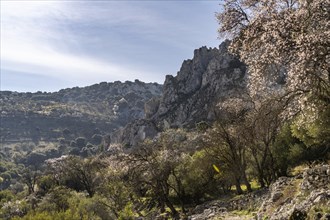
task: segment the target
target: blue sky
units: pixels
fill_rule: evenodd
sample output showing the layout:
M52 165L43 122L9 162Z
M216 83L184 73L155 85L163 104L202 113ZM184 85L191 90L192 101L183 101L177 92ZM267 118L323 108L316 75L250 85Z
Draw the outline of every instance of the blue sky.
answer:
M221 42L217 37L217 24L214 13L220 10L219 1L196 0L192 1L185 0L177 1L81 1L17 1L1 0L1 90L24 91L56 91L63 88L78 86L84 86L105 81L110 82L118 80L122 81L138 79L145 82L154 82L163 83L166 75L175 75L179 69L183 60L192 58L193 50L205 45L209 47L217 47Z

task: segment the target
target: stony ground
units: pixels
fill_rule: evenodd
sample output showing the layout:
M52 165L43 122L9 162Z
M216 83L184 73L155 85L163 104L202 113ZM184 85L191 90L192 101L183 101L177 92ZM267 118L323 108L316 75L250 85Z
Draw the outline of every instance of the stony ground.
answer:
M285 219L296 220L312 219L319 220L330 220L330 164L316 166L312 168L306 168L292 177L281 177L267 189L257 191L246 195L237 199L233 199L226 202L220 201L214 201L198 206L194 209L192 215L187 219L194 220L203 220L207 219L218 220L222 219L231 220L246 220L253 219L262 220L266 219L271 220L287 220Z

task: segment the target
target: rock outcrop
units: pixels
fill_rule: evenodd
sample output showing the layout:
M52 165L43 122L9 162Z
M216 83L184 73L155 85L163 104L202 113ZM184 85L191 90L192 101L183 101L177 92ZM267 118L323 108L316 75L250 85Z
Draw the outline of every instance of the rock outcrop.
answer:
M120 129L115 132L111 135L111 142L114 143L122 143L124 148L129 148L133 146L135 146L140 142L141 142L147 138L151 139L157 135L160 131L157 127L152 121L143 119L138 119L133 122L126 125L125 129Z
M330 214L329 210L330 204L330 165L318 165L314 167L307 169L303 172L293 177L281 177L269 187L237 198L227 200L213 201L195 207L191 212L188 219L194 220L215 219L254 219L261 220L265 219L272 220L302 220L307 219L326 220L330 219ZM250 213L245 215L242 210Z
M167 76L163 86L153 83L144 83L139 81L123 83L119 82L109 83L104 82L83 88L64 89L54 93L29 93L1 92L0 104L2 139L4 141L12 141L14 137L20 137L24 140L33 139L56 140L62 137L65 129L70 131L72 139L81 136L88 138L96 134L94 130L99 129L102 134L110 133L112 143L119 142L127 146L132 146L145 138L151 138L157 135L157 132L170 128L182 127L187 128L193 128L201 121L211 122L216 119L218 112L217 105L228 98L239 97L246 92L246 66L227 51L229 41L225 41L217 48L202 47L194 51L194 58L184 61L180 70L176 76ZM126 126L124 130L120 128Z
M145 121L139 120L129 124L122 132L118 132L119 135L112 140L124 140L123 144L127 146L131 146L138 140L143 140L139 132L136 132L137 126L141 126L145 129L150 130L157 130L161 131L170 128L184 127L185 128L194 128L196 124L203 121L207 122L211 122L216 119L218 112L218 104L227 99L236 97L242 97L246 92L246 66L235 57L228 52L229 41L225 41L217 48L212 48L202 47L195 50L193 59L184 61L180 70L176 76L167 75L164 83L162 97L154 97L145 103ZM136 134L130 135L130 139L120 137L120 134Z
M330 213L325 212L330 210L321 211L330 206L330 165L320 165L306 170L303 173L291 178L287 177L279 178L275 183L271 185L268 198L264 200L258 212L258 219L262 220L266 218L271 220L300 219L330 219Z
M163 88L163 93L159 103L159 107L149 107L147 102L147 108L158 110L153 115L149 114L147 118L157 121L161 127L167 126L166 123L171 127L188 127L195 126L195 122L206 121L213 121L216 117L215 113L216 105L223 100L232 97L240 96L246 90L246 82L245 77L246 68L244 64L240 62L237 58L230 54L227 49L229 41L226 41L217 48L212 48L202 47L194 51L194 55L193 59L184 61L180 70L176 76L166 76ZM155 104L154 102L149 104Z

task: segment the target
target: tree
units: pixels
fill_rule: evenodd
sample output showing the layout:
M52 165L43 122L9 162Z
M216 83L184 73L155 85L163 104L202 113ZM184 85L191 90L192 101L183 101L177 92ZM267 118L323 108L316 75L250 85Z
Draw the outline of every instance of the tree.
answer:
M134 199L134 194L131 187L125 178L125 174L121 168L116 167L109 163L109 167L107 169L106 176L105 178L106 182L101 185L96 196L96 201L102 206L109 210L112 216L117 219L120 217L120 213L124 210L127 205L131 203Z
M329 19L330 11L330 1L324 0L224 0L222 11L217 14L220 36L229 36L232 40L229 50L238 56L248 67L249 76L248 89L255 106L249 117L250 121L245 129L245 137L255 162L261 184L268 183L275 178L276 171L274 166L275 162L273 155L274 142L278 133L284 122L288 119L294 119L291 129L292 134L305 144L294 144L291 149L293 154L300 157L305 152L313 153L312 160L317 159L329 152L329 148L327 136L317 134L328 134L329 126L324 112L329 112L330 106L330 23ZM313 144L309 146L310 140Z
M242 194L241 183L244 183L247 187L248 191L251 191L251 186L249 182L246 174L247 164L246 155L247 149L242 141L243 139L238 131L236 126L232 124L226 124L223 122L217 122L213 128L208 132L204 140L205 145L208 153L212 155L216 160L221 169L226 170L233 177L236 188L237 194Z
M246 115L250 111L251 107L245 96L240 98L229 98L218 104L217 122L214 125L206 134L204 139L206 148L212 156L217 159L220 167L231 175L236 187L237 193L239 194L243 193L241 187L241 183L244 183L249 191L251 191L251 187L246 173L247 167L247 151L248 149L244 137L242 127L247 121Z
M183 204L200 204L202 201L204 199L213 194L216 198L220 194L223 189L223 193L227 193L230 187L234 184L230 177L230 173L222 167L220 171L218 172L214 170L213 166L219 162L214 156L209 153L207 149L202 149L197 151L192 154L192 152L184 154L183 159L179 166L175 168L172 182L178 182L179 184L170 183L176 188L177 194Z
M312 111L306 112L303 114L301 114L294 119L290 127L291 129L292 136L298 139L302 144L296 146L296 150L299 146L299 150L302 151L301 161L306 161L311 162L320 159L325 159L329 158L330 154L330 126L329 128L330 120L330 108L325 108L318 111L319 112Z
M82 137L78 137L77 139L76 137L75 143L76 141L76 146L81 149L81 148L85 147L87 142L86 143L86 138Z
M254 96L266 91L273 93L274 87L270 90L270 77L275 81L284 76L286 85L286 90L287 94L294 95L301 101L306 94L311 94L324 101L329 104L330 100L330 59L329 55L330 41L330 23L329 19L330 7L330 2L326 0L225 0L223 6L223 10L217 14L217 18L220 25L219 32L220 36L230 36L232 39L230 50L237 54L248 66L250 74L250 88L251 92Z
M35 187L37 183L37 181L40 176L40 171L39 171L32 167L28 167L24 169L21 176L22 178L22 182L26 184L28 188L28 193L29 195L35 192Z
M248 166L252 166L254 173L259 181L261 187L268 185L276 178L278 172L273 152L274 143L278 133L282 125L282 120L280 116L284 108L286 103L275 98L271 99L254 101L250 96L243 96L240 98L229 98L218 105L220 109L219 121L213 131L209 133L211 142L209 145L218 146L218 154L215 152L211 153L219 156L219 160L226 164L236 180L236 184L238 187L241 178L247 183L245 172Z
M86 191L90 197L94 197L93 196L102 181L102 169L106 166L98 158L94 158L82 159L76 156L63 156L59 158L47 160L50 170L53 175L55 180L60 184L62 184L77 191L82 191L86 190Z
M254 106L245 116L245 120L241 127L241 133L244 140L245 145L248 149L249 153L252 157L251 163L256 171L259 184L263 187L269 184L276 179L277 172L276 167L276 162L273 153L274 143L282 124L282 119L281 121L280 115L284 108L282 103L277 101L273 99L269 99L262 102L258 105L254 105Z
M183 199L184 193L181 180L177 174L177 168L181 163L183 159L183 154L186 149L183 143L186 143L187 137L186 133L181 130L168 130L162 133L158 139L153 141L149 140L146 141L129 154L125 155L123 159L128 167L128 174L137 194L143 197L147 195L153 199L158 205L161 212L165 212L166 205L171 210L171 214L174 219L179 219L179 212L175 209L174 204L170 197L171 193L174 193L181 201L182 208L184 209Z

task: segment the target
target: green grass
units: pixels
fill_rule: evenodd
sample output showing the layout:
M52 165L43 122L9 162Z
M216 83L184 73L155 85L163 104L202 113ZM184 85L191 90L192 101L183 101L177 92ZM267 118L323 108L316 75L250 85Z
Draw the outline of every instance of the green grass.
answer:
M258 180L253 179L255 180L250 181L251 189L254 190L260 189L260 185L259 184L257 181ZM244 191L242 192L247 192L247 188L245 184L241 184L241 189ZM232 191L236 191L236 187L234 184L231 188Z
M236 215L243 216L251 216L252 214L250 210L235 210L230 213L232 213Z

